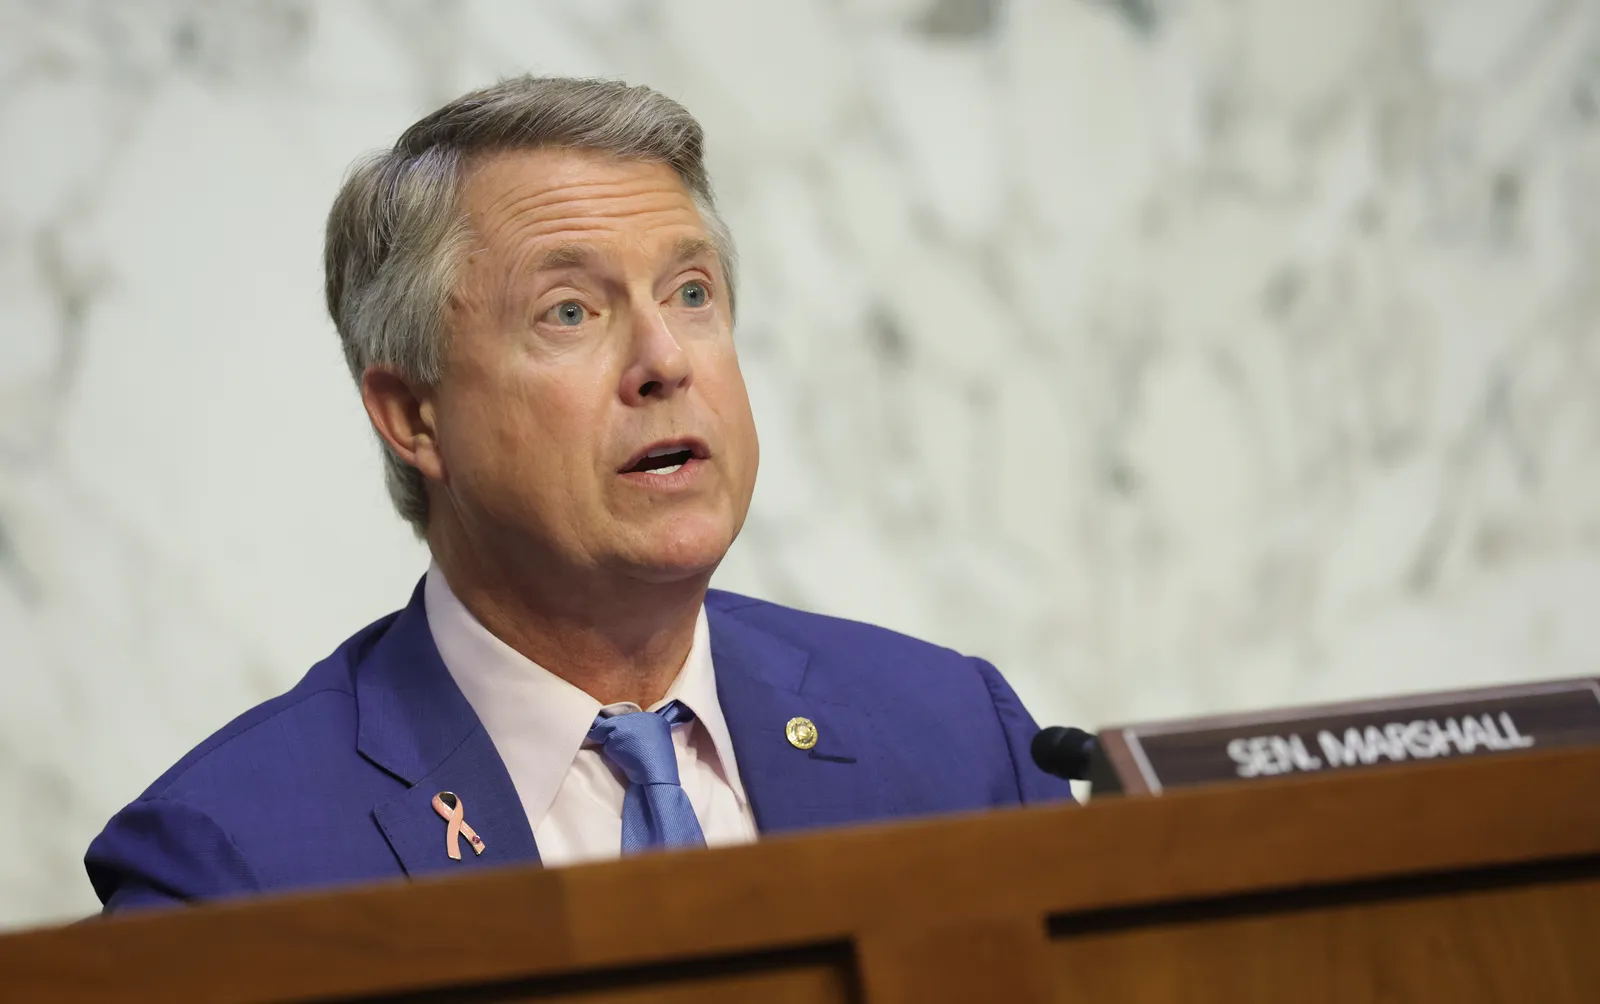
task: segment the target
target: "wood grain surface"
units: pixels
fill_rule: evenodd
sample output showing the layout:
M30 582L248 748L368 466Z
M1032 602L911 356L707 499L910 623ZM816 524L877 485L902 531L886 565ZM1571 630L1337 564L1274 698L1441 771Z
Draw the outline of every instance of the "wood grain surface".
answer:
M324 893L221 903L0 937L0 982L5 998L31 1002L142 1001L259 1004L290 1001L756 999L785 1000L1049 1000L1213 1000L1185 981L1200 975L1247 990L1228 1001L1304 999L1255 995L1296 972L1332 974L1342 964L1363 968L1343 976L1344 1000L1509 999L1478 996L1392 996L1433 972L1453 987L1483 964L1512 973L1549 968L1539 996L1512 999L1565 1001L1560 986L1589 986L1600 853L1600 751L1583 748L1179 792L1162 798L1014 810L772 838L750 846L646 856L561 869L522 868ZM1460 951L1489 961L1449 962Z

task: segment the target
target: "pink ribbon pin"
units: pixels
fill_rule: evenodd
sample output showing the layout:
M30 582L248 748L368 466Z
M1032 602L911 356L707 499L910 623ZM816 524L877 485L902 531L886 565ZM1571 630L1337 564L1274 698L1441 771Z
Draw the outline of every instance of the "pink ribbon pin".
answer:
M435 795L432 800L432 807L447 822L446 845L448 857L460 861L459 836L465 835L475 854L481 855L484 850L484 843L469 824L464 821L464 802L452 792L446 791Z

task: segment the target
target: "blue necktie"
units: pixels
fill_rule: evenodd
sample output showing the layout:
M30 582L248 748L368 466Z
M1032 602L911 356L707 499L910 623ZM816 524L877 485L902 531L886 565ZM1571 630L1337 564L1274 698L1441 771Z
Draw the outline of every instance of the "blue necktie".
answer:
M704 846L704 835L689 799L681 784L671 731L673 725L694 721L693 711L675 700L654 713L642 712L597 717L588 734L588 741L602 745L604 755L623 772L629 781L622 812L621 852L625 855L651 847Z

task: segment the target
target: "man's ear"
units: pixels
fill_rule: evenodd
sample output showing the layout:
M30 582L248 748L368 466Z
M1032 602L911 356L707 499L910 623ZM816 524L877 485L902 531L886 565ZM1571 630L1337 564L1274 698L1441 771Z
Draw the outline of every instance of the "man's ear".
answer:
M430 480L442 480L444 472L436 431L436 413L432 387L410 380L389 367L371 366L363 373L360 386L362 401L374 428L400 458L417 469Z

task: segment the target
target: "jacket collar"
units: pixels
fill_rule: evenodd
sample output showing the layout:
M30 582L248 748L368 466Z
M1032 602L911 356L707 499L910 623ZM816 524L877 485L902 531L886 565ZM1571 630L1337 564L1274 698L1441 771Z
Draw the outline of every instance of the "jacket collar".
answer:
M442 663L428 626L420 582L410 601L356 667L355 689L358 712L358 749L361 755L408 786L405 792L374 807L374 817L407 873L413 877L437 871L539 860L532 831L510 777L486 730ZM446 822L431 806L435 793L453 791L462 801L464 821L472 826L484 843L484 852L475 856L466 840L461 841L462 860L451 860L446 853Z
M881 815L886 804L878 787L877 771L859 761L871 747L872 725L866 712L828 699L809 672L809 653L756 623L757 611L778 609L768 604L713 590L706 601L719 699L728 722L736 759L760 832L767 834L816 826L861 821ZM793 746L786 734L787 723L795 718L807 718L816 726L817 744L807 751Z

